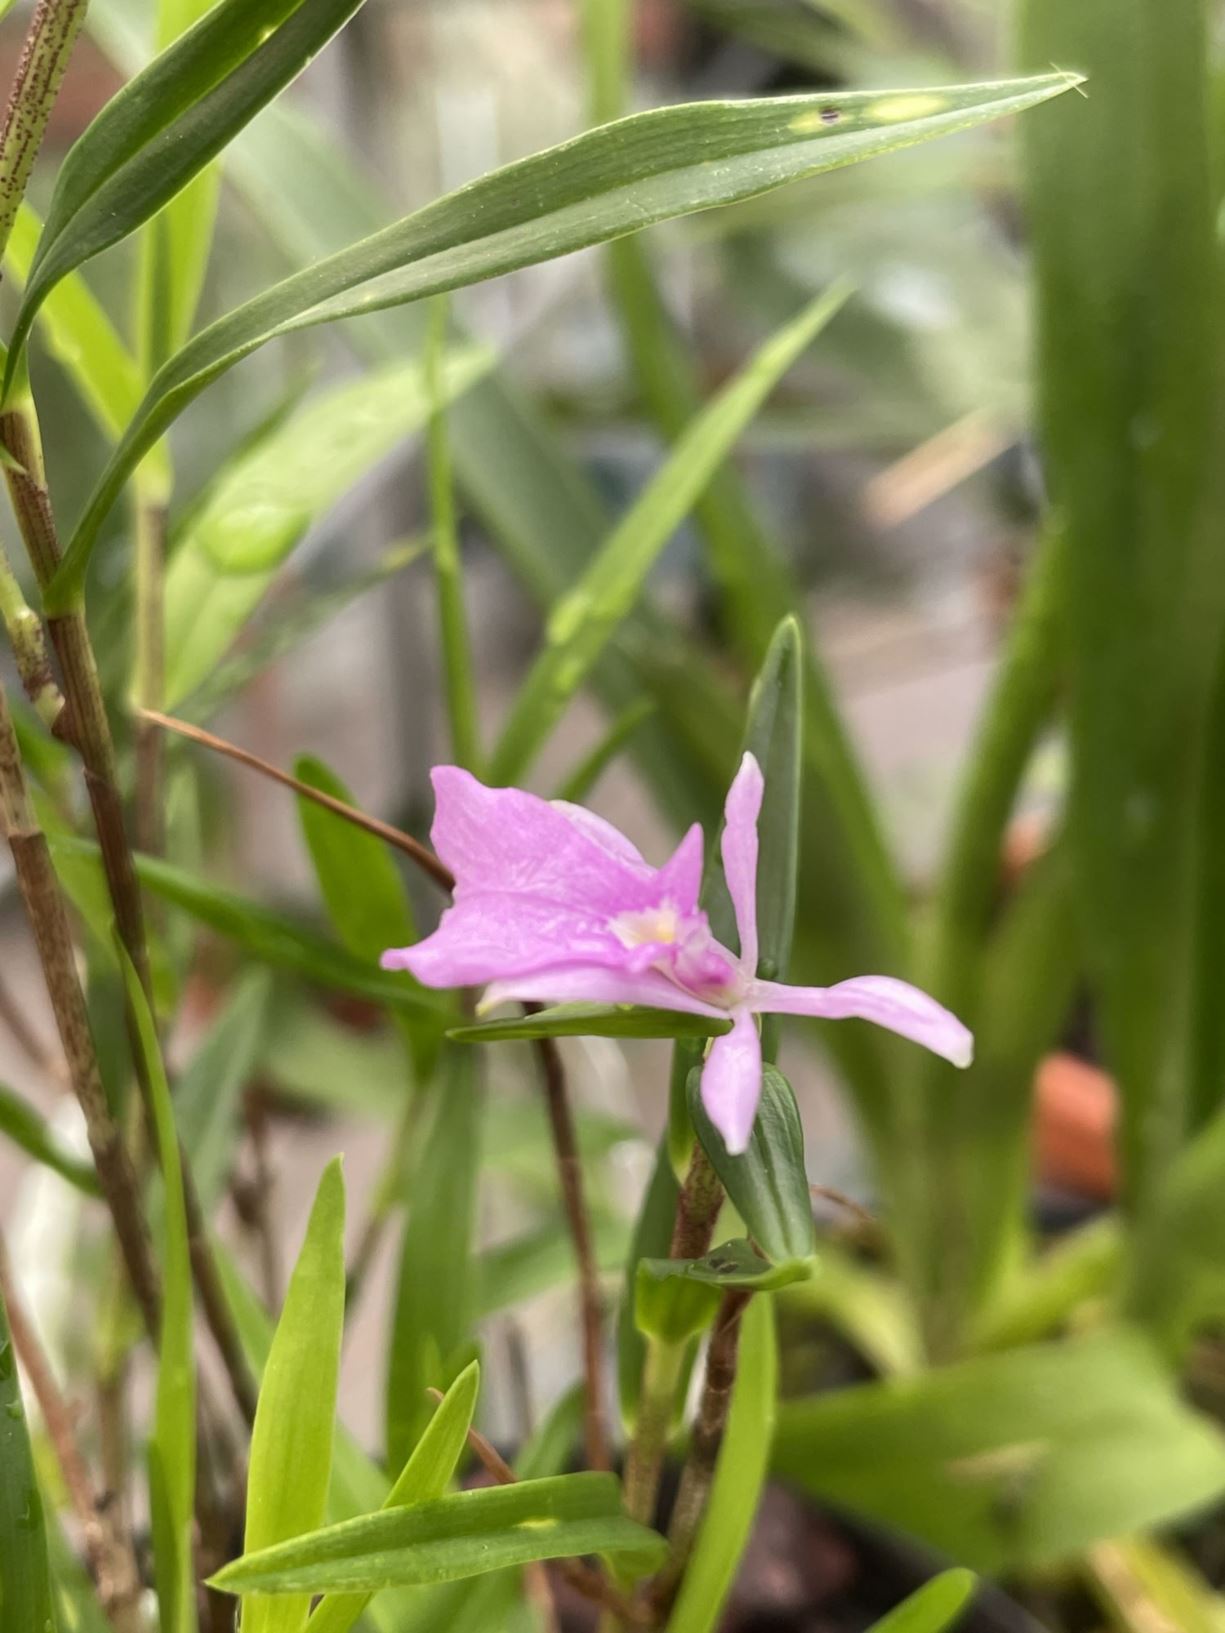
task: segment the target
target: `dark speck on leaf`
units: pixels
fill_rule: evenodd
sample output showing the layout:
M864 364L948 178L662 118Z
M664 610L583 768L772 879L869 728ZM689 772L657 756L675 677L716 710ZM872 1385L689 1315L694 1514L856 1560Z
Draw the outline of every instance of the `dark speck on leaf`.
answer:
M820 119L823 124L830 125L838 123L842 117L842 111L834 107L825 107L820 112Z

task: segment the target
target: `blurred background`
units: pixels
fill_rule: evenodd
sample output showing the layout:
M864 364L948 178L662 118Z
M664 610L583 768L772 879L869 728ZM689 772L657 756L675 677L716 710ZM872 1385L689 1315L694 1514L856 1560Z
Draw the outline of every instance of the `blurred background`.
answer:
M735 463L802 586L804 614L883 812L888 838L916 889L929 885L955 786L1033 538L1039 479L1029 437L1027 270L1011 128L989 126L650 233L646 242L668 310L688 344L706 397L783 317L836 277L850 275L857 293L745 436ZM417 319L393 315L280 342L211 388L175 431L176 526L194 550L205 521L269 548L232 594L260 611L238 642L203 638L188 567L167 630L174 709L286 768L304 751L325 759L364 807L420 831L429 823L428 768L446 753L428 562L418 559L426 509L419 439L399 430L397 384L363 399L364 373L404 362ZM221 313L328 245L580 130L590 121L577 8L571 0L370 0L270 122L260 119L229 160L202 316ZM992 0L637 0L634 29L634 106L836 87L925 85L1010 72L1007 7ZM343 1148L353 1197L372 1195L386 1170L403 1062L387 1024L355 1005L277 994L277 1021L243 1092L247 1128L221 1224L272 1295L285 1272L268 1243L296 1243L322 1162ZM601 255L592 251L461 293L453 311L615 516L657 464L662 444L628 365ZM517 1250L552 1192L540 1111L506 1050L497 1057L481 1224L490 1284L523 1273L528 1301L493 1319L486 1337L508 1361L489 1372L494 1429L514 1437L572 1375L568 1289ZM200 751L174 749L175 784L207 876L311 921L319 894L289 795ZM573 1039L574 1079L601 1164L593 1182L606 1263L616 1265L667 1104L664 1048ZM473 481L460 509L468 601L486 729L495 729L539 637L530 548L510 552L489 527ZM70 1144L82 1139L57 1071L50 1026L6 856L0 859L0 1075L37 1099ZM0 1214L41 1318L71 1330L71 1267L80 1197L0 1144ZM57 160L145 50L141 0L96 0L42 157L42 198ZM1048 1187L1078 1207L1109 1195L1108 1093L1091 1071L1055 1089L1042 1149ZM873 1182L834 1076L807 1038L788 1040L786 1062L805 1108L812 1178L870 1202ZM105 444L53 354L34 356L51 481L61 516L75 515L101 463ZM395 1246L381 1237L344 1366L344 1416L365 1443L378 1439L381 1350ZM682 529L655 572L650 596L739 688L695 538ZM294 453L277 430L352 381L364 417L343 477L319 493L306 439ZM670 819L622 757L587 797L656 860L671 842ZM109 549L92 608L109 691L121 699L128 682L126 553ZM174 1052L187 1060L214 1028L230 955L219 945L196 960ZM1056 744L1038 754L1010 845L1010 866L1025 867L1061 786ZM551 791L602 736L604 716L590 700L574 707L533 783ZM88 282L122 327L135 271L122 247L88 267ZM246 448L272 462L226 510L209 476ZM19 6L0 29L0 73L11 74L26 20Z

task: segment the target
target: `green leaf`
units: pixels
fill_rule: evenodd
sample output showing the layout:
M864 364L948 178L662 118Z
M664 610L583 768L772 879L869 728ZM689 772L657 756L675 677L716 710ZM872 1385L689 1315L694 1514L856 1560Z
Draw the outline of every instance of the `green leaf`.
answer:
M1074 75L1048 74L1027 80L908 93L854 93L662 108L619 121L495 172L273 288L203 331L158 373L136 418L99 483L57 579L56 600L71 604L79 592L97 531L132 469L183 408L214 378L278 334L439 293L620 236L664 219L744 198L799 178L1032 107L1078 82Z
M324 1171L263 1374L251 1447L244 1548L248 1556L314 1530L324 1519L331 1467L338 1369L344 1317L345 1268L343 1243L345 1203L340 1161L336 1158ZM272 1599L252 1591L262 1583L244 1585L243 1633L302 1633L310 1613L310 1593Z
M149 1479L157 1593L162 1633L193 1633L197 1627L193 1543L196 1460L196 1390L193 1289L184 1188L174 1110L153 1018L136 969L116 936L116 946L149 1090L163 1192L161 1212L163 1288L154 1425L149 1447Z
M471 1338L475 1299L475 1265L472 1253L480 1146L481 1098L478 1057L465 1050L449 1050L443 1060L443 1079L433 1096L434 1118L417 1166L402 1243L388 1360L386 1407L388 1463L400 1467L422 1429L430 1411L426 1389L447 1386L458 1369L456 1363Z
M803 717L803 638L797 621L789 615L776 628L750 694L739 755L752 754L763 772L764 788L759 823L758 904L759 976L769 979L785 980L789 967L794 924L798 864L801 766L800 752ZM674 1165L687 1163L694 1132L689 1106L689 1083L703 1056L695 1045L682 1045L674 1052L670 1090L669 1139ZM716 840L708 851L700 899L716 937L727 946L739 945L735 914L721 865L722 818ZM770 1062L777 1052L778 1026L774 1019L763 1022L763 1058Z
M1218 659L1207 719L1203 777L1198 799L1197 848L1197 903L1194 930L1188 1074L1188 1125L1191 1132L1202 1130L1225 1106L1225 854L1220 835L1225 831L1225 644Z
M1195 1334L1225 1313L1225 1131L1224 1111L1182 1152L1156 1185L1144 1217L1137 1222L1123 1266L1125 1277L1125 1307L1131 1317L1144 1325L1172 1357L1181 1357Z
M243 948L252 957L275 968L287 969L310 981L358 996L412 1018L428 1013L441 1017L453 1012L444 1000L400 975L386 975L270 908L219 888L159 859L143 855L137 859L138 876L148 889ZM69 861L97 856L94 844L65 837L56 840L54 847L58 867L61 854Z
M753 1298L742 1315L736 1381L707 1508L667 1628L667 1633L710 1633L717 1627L752 1530L767 1477L778 1393L778 1362L773 1309L769 1301Z
M267 971L253 970L238 981L227 1003L210 1026L209 1032L177 1080L174 1098L176 1120L183 1148L191 1153L192 1175L203 1211L207 1217L224 1195L241 1126L239 1111L240 1097L255 1075L266 1043L269 1023L271 984Z
M642 1258L636 1264L633 1316L636 1329L648 1339L647 1352L660 1365L680 1371L683 1346L710 1326L718 1308L720 1295L709 1276L688 1277L684 1272L699 1262ZM675 1382L665 1370L665 1375L675 1397ZM671 1352L665 1360L664 1351Z
M845 303L850 289L840 285L809 304L800 315L778 330L693 422L571 590L553 609L546 630L546 644L518 694L491 760L490 777L496 784L518 782L587 676L611 636L639 598L654 562L728 451L779 380Z
M612 1475L583 1473L464 1492L347 1522L258 1553L252 1551L214 1576L213 1585L226 1592L275 1592L377 1591L381 1588L451 1581L514 1565L592 1553L629 1556L637 1562L661 1562L666 1548L661 1537L629 1520L620 1509L620 1484Z
M700 1099L700 1068L690 1074L689 1109L698 1138L734 1206L757 1244L772 1262L807 1261L814 1253L815 1241L812 1207L805 1163L802 1125L793 1089L773 1065L764 1067L762 1093L748 1148L742 1156L730 1156L720 1133L711 1122Z
M91 1165L77 1157L35 1108L7 1086L0 1084L0 1134L4 1134L29 1156L58 1174L77 1189L90 1196L100 1196L101 1192L96 1175Z
M1196 892L1190 871L1210 678L1220 646L1225 585L1218 561L1221 468L1212 427L1220 411L1217 186L1212 172L1216 111L1209 103L1211 66L1202 0L1173 0L1156 10L1147 0L1028 0L1020 9L1022 55L1030 61L1073 61L1091 77L1092 94L1025 126L1023 145L1037 284L1039 430L1051 503L1067 541L1061 627L1067 666L1071 760L1068 831L1105 1063L1119 1081L1125 1182L1133 1200L1141 1201L1184 1137L1188 1078L1181 1060Z
M407 1507L443 1496L466 1448L466 1439L472 1420L480 1384L480 1368L474 1361L459 1375L438 1406L385 1502L384 1509ZM312 1614L309 1625L310 1633L347 1633L369 1604L369 1595L356 1594L325 1597Z
M967 1607L977 1588L977 1581L973 1573L964 1569L951 1569L932 1579L872 1627L868 1633L942 1633L952 1627Z
M97 424L109 439L116 442L135 413L143 391L139 366L83 278L76 274L66 277L46 301L40 313L40 324L50 352L65 370ZM21 284L27 279L42 225L32 208L22 201L5 254L5 269Z
M0 1603L6 1623L12 1627L55 1631L56 1625L49 1574L46 1520L36 1474L5 1302L0 1292L0 1467L5 1471L0 1483Z
M629 1005L606 1005L573 1003L546 1008L534 1013L452 1027L447 1036L456 1041L470 1043L531 1040L567 1036L594 1036L624 1038L712 1037L731 1031L731 1021L677 1011L659 1010Z
M975 1359L910 1378L870 1384L787 1404L781 1409L773 1457L774 1471L822 1498L912 1536L983 1572L1026 1569L1073 1557L1097 1541L1162 1525L1218 1498L1225 1489L1225 1442L1215 1427L1185 1406L1151 1346L1132 1329L1120 1328Z
M404 883L383 841L301 795L297 801L299 818L331 922L345 947L357 958L374 962L388 948L406 946L417 939ZM354 804L350 790L323 762L311 756L301 756L294 765L296 779L347 804Z
M271 430L221 472L177 543L168 569L166 591L169 707L209 679L299 541L338 501L426 422L430 405L420 362L382 367L319 394ZM443 362L439 391L445 402L459 396L487 371L493 357L484 347L453 347Z
M222 0L107 103L63 161L13 333L5 382L6 395L38 308L59 280L148 221L195 177L271 99L289 84L357 8L361 0Z
M799 1281L809 1280L816 1270L815 1258L772 1261L763 1258L748 1239L735 1239L724 1243L700 1259L644 1259L639 1263L640 1311L642 1306L641 1288L644 1278L660 1283L675 1279L716 1287L744 1288L757 1292L770 1292Z

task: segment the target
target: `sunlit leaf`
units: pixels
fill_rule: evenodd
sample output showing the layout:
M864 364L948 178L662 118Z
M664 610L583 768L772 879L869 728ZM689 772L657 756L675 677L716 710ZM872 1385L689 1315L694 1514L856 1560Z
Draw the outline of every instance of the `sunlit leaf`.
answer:
M56 582L55 600L70 605L78 596L97 531L132 469L188 402L231 365L280 334L460 287L630 232L664 219L750 196L792 180L1031 107L1077 83L1073 75L1048 74L1028 80L900 93L853 93L665 108L630 117L495 172L273 288L202 331L159 373L87 509Z
M324 1519L330 1477L338 1369L344 1317L344 1187L338 1158L324 1171L262 1377L250 1454L244 1548L251 1555L316 1529ZM251 1583L244 1588L243 1633L302 1633L310 1612L310 1592L271 1599L251 1590L263 1584Z
M354 1520L258 1553L251 1552L216 1574L214 1585L228 1592L276 1592L376 1591L386 1587L448 1581L534 1561L594 1553L629 1556L639 1565L663 1559L664 1540L628 1519L621 1510L619 1482L611 1475L583 1473L457 1493L431 1501Z
M3 1618L15 1628L48 1629L55 1633L56 1623L49 1576L47 1537L43 1503L37 1480L5 1301L0 1293L0 1464L5 1476L0 1481L0 1580L3 1584Z

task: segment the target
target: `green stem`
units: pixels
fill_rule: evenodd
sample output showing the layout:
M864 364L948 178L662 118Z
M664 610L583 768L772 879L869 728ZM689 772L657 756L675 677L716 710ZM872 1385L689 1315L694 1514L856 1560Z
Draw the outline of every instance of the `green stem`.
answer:
M652 1524L666 1448L686 1346L672 1344L648 1335L637 1418L627 1457L625 1479L626 1505L630 1515L645 1524ZM669 1257L686 1260L700 1258L708 1252L723 1199L723 1188L702 1148L695 1141L687 1174L678 1196Z
M66 71L73 44L85 18L88 0L38 0L25 40L0 129L0 258L5 250Z
M138 479L135 504L135 655L133 675L133 697L138 710L161 710L164 704L165 672L164 607L165 553L167 512L165 502L158 496L145 491ZM135 815L137 841L141 850L156 855L164 850L164 819L162 795L164 744L162 729L141 714L136 722L136 782Z
M448 324L448 303L441 297L432 302L425 354L427 391L431 406L427 436L428 478L434 537L435 580L446 699L454 762L473 770L480 762L478 711L471 648L468 632L452 470L441 378Z

